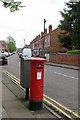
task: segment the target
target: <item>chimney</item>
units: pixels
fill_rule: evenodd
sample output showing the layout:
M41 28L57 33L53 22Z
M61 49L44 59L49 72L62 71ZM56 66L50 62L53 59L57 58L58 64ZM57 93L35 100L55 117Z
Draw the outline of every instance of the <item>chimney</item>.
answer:
M52 25L49 25L49 32L53 31L52 30Z
M38 36L39 40L40 38L40 33Z
M45 34L47 34L47 29L45 29Z
M45 36L44 35L44 32L41 32L41 37Z

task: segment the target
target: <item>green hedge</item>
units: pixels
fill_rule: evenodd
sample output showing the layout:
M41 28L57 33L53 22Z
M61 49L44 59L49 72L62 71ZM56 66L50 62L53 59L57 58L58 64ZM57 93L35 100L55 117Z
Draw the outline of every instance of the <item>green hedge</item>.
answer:
M66 54L80 54L80 50L70 50L66 52L68 53Z

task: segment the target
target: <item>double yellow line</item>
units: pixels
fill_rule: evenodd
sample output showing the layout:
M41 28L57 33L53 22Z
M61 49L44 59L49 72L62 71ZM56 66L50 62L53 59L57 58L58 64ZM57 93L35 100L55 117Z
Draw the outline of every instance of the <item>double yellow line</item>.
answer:
M59 103L55 100L44 94L44 98L45 97L44 99L43 97L44 101L45 101L50 105L60 112L67 117L67 118L72 119L72 117L62 110L47 100L45 98L49 99L51 101L55 103L62 108L68 112L72 114L77 118L80 118L80 116L76 113L71 110L65 106L63 106L63 105Z
M13 75L9 72L7 71L3 71L3 73L4 73L14 81L15 83L20 84L19 80L20 82L20 79L19 79Z
M70 119L72 119L72 117L58 107L50 102L51 101L55 103L62 108L72 114L77 118L80 118L80 116L79 115L68 108L59 103L55 100L44 94L44 96L43 100L57 110L65 116ZM20 86L20 79L19 79L13 75L9 72L7 71L3 71L3 73L4 73L14 81L12 82L14 82L18 85L23 89L26 90L24 88ZM48 99L48 100L47 101L47 99Z

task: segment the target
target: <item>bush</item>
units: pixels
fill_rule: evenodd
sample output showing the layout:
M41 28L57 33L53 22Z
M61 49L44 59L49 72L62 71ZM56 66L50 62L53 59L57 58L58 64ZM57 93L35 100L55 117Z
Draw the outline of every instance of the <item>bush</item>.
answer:
M68 53L66 54L80 54L80 50L70 50L66 52Z

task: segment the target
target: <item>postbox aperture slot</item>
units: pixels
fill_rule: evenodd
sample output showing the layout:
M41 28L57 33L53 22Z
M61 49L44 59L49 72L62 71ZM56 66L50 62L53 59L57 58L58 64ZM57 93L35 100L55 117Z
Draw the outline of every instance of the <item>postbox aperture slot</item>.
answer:
M44 67L40 66L36 66L36 69L42 69Z

